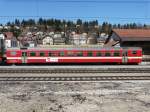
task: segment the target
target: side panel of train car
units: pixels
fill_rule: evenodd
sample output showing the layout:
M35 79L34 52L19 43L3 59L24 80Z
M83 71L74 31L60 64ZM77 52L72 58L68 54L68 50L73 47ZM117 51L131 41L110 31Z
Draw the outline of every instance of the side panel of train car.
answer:
M3 54L1 48L0 51L0 63L2 63Z
M128 49L116 48L118 49L109 48L111 49L58 49L54 50L40 49L28 49L24 50L14 49L9 49L6 51L7 63L47 63L120 63L118 64L125 63L140 63L142 60L142 51L143 50L135 48L137 49L132 48Z

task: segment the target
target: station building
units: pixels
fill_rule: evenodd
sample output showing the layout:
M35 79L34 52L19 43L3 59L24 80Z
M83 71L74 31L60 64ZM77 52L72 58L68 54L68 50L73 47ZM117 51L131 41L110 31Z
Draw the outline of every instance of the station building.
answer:
M104 47L114 47L112 46L117 47L141 47L143 50L144 55L150 55L150 29L113 29L110 36L109 36L105 42Z

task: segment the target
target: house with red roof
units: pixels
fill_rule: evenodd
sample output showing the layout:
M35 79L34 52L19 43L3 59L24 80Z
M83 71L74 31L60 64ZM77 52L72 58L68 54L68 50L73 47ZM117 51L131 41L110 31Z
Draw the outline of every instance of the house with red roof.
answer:
M150 54L150 29L113 29L111 34L105 42L104 48L105 47L114 47L112 46L116 47L114 46L125 47L141 47L143 50L145 55L146 54Z

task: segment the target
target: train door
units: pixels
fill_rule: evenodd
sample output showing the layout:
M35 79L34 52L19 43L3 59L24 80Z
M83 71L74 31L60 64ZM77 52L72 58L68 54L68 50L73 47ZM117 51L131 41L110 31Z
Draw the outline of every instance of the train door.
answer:
M25 51L22 52L22 58L21 56L22 62L23 63L27 63L27 52Z
M128 53L126 49L124 52L123 50L122 59L122 63L126 64L127 62L128 64Z

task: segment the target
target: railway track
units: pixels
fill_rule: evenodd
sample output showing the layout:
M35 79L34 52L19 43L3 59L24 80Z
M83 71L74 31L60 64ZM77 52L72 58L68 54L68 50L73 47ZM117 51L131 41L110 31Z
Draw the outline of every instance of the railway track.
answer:
M150 80L150 76L89 76L83 77L85 76L81 76L77 77L0 77L0 81L108 81L119 80L117 81L122 80Z
M23 67L19 67L15 66L17 67L1 67L0 70L0 81L92 81L115 80L150 80L150 74L149 76L150 70L150 66L50 66L52 67L47 66L35 67L37 66L32 67L28 66ZM122 75L125 74L127 75Z
M95 68L89 69L88 68L86 69L87 68L81 69L74 69L76 68L72 69L67 69L67 68L65 69L2 69L1 68L0 73L33 73L31 74L40 73L150 73L150 69L143 68L137 69L139 68L112 68L114 69L110 68L96 69L98 68L94 69Z
M149 66L141 65L124 65L120 66L114 65L93 65L89 66L83 65L84 66L78 65L80 66L75 66L69 65L71 66L0 66L0 74L5 73L30 73L34 74L41 73L45 73L49 74L56 73L150 73L150 66L148 65Z

